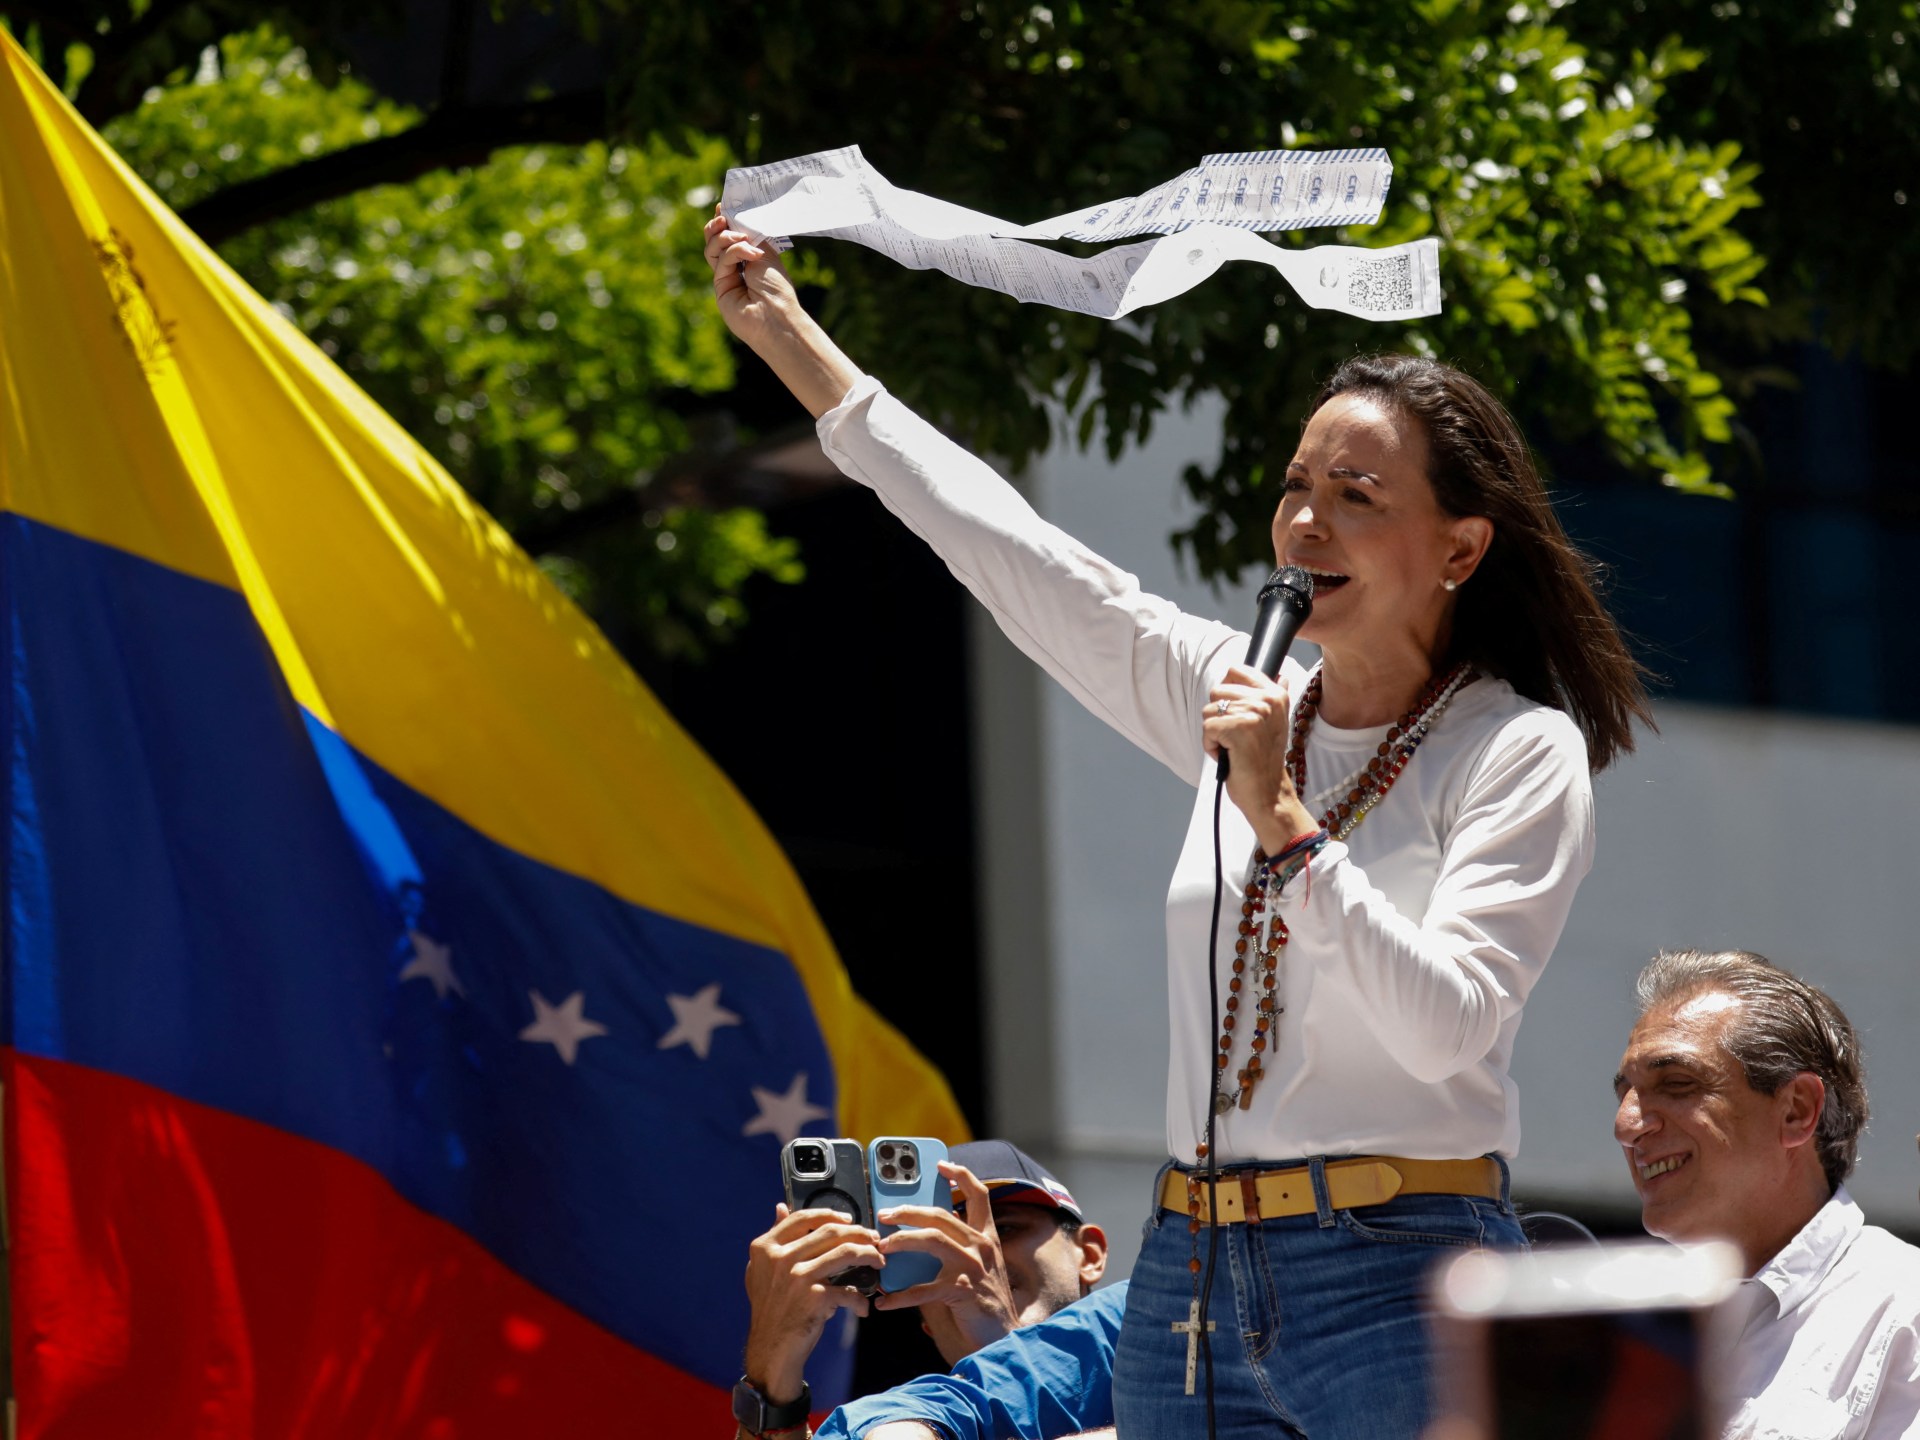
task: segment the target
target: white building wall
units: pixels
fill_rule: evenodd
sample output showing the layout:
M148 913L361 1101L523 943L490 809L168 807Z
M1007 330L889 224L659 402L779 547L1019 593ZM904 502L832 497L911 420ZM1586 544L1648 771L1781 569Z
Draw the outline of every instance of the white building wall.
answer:
M1632 1209L1632 1190L1611 1133L1611 1078L1631 1022L1630 983L1638 967L1661 946L1754 948L1830 989L1863 1032L1876 1117L1853 1190L1877 1222L1920 1230L1915 1132L1920 1129L1920 949L1906 915L1920 883L1913 833L1920 810L1920 730L1672 705L1660 709L1662 731L1598 784L1599 854L1552 964L1530 1003L1514 1057L1525 1136L1515 1171L1516 1196L1541 1207L1578 1199ZM1154 1168L1163 1158L1167 1046L1162 898L1194 795L1190 787L1106 728L1038 672L976 611L974 655L990 1049L992 1124L1050 1162L1115 1240L1116 1275L1131 1265ZM1185 463L1209 460L1219 412L1205 405L1162 424L1154 440L1115 466L1062 446L1025 485L1040 512L1185 607L1250 624L1260 574L1221 594L1180 575L1166 537L1191 515L1177 481Z

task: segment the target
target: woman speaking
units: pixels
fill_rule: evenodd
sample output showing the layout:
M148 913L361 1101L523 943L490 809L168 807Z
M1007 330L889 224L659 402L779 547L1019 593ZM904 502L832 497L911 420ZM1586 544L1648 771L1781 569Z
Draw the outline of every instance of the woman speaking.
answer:
M1590 774L1632 746L1631 721L1648 716L1638 668L1589 584L1590 566L1560 530L1518 427L1479 384L1443 364L1406 356L1346 362L1314 398L1272 526L1275 559L1312 575L1314 603L1303 633L1323 656L1311 673L1288 660L1277 682L1241 664L1248 636L1143 593L1134 579L1040 518L1011 487L865 377L802 310L776 258L715 217L705 239L722 316L814 415L825 452L928 542L1019 647L1087 706L1201 791L1167 894L1170 1163L1160 1176L1115 1358L1114 1411L1125 1440L1205 1434L1208 1407L1192 1361L1205 1338L1221 1436L1414 1437L1429 1417L1423 1272L1453 1247L1525 1243L1508 1199L1506 1161L1520 1138L1516 1092L1507 1070L1523 1007L1554 946L1592 854ZM1228 806L1215 807L1215 756L1229 756Z

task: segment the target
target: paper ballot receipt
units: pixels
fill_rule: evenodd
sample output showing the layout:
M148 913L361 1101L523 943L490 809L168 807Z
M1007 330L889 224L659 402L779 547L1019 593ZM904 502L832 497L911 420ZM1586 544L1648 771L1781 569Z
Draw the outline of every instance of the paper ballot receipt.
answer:
M1284 250L1258 233L1377 222L1390 184L1391 164L1383 149L1245 152L1207 156L1197 166L1136 196L1109 201L1025 226L892 185L851 146L727 172L721 204L730 225L784 252L795 235L825 236L864 244L911 268L932 270L1027 301L1112 319L1183 293L1209 277L1227 260L1250 260L1276 268L1307 304L1373 320L1403 320L1440 313L1437 240L1430 239L1379 249L1346 245ZM1157 238L1118 245L1086 258L1065 255L1032 242L1063 239L1097 243L1144 235Z

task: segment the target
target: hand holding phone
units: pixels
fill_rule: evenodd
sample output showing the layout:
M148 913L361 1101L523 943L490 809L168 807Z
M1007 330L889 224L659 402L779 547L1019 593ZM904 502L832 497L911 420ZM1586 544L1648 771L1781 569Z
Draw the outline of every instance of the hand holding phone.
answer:
M936 1210L880 1212L918 1221L916 1228L898 1230L880 1243L890 1254L913 1250L939 1262L933 1279L901 1291L882 1293L872 1302L876 1311L918 1307L929 1334L949 1361L1005 1337L1020 1324L1020 1309L1012 1289L1003 1243L987 1186L966 1167L947 1161L940 1168L949 1177L956 1206L952 1214Z
M774 1224L749 1245L745 1281L750 1309L744 1376L763 1398L776 1406L804 1395L805 1368L828 1323L843 1309L861 1317L870 1312L868 1295L842 1282L848 1275L876 1277L882 1260L873 1230L847 1221L842 1211L829 1205L794 1211L784 1204L777 1206ZM805 1170L817 1157L802 1155L799 1168Z

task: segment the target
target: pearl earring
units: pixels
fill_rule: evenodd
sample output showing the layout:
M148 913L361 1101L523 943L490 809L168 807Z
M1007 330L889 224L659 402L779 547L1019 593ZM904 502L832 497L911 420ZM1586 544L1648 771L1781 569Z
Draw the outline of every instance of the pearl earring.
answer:
M1451 592L1456 591L1458 583L1455 579L1449 577L1442 580L1443 587L1446 591Z

